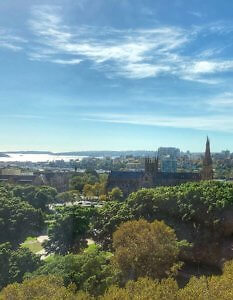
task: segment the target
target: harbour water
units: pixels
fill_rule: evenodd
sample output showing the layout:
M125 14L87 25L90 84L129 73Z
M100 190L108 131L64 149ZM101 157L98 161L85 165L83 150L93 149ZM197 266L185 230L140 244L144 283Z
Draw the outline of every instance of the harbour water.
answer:
M7 157L0 157L0 162L16 162L14 161L23 162L46 162L60 160L68 161L71 160L75 160L79 159L80 160L87 156L68 156L64 155L44 154L33 154L9 153L5 153L9 156Z

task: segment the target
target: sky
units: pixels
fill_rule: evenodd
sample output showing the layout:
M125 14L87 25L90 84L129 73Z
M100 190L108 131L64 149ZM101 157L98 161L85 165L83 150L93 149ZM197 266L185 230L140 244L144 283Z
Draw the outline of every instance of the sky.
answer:
M232 0L85 0L7 0L0 3L0 151L15 150L43 150L58 151L103 150L156 150L161 146L174 146L184 151L189 150L193 152L204 151L206 136L210 137L212 151L233 150L233 4Z

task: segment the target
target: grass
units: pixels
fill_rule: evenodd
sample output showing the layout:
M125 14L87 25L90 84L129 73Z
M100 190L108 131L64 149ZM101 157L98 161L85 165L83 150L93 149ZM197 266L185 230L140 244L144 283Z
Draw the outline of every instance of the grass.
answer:
M25 242L21 244L21 247L23 247L27 248L34 253L36 253L42 250L43 248L39 242L37 241L36 237L29 237L24 241Z

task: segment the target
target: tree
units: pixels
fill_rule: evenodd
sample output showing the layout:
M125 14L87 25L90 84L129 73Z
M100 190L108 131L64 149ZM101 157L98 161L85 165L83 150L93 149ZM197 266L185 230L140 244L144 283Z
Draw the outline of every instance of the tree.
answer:
M108 201L108 197L105 195L100 195L99 200L99 201L103 202L101 201L105 202Z
M72 177L70 181L70 190L77 190L81 193L83 189L85 182L83 176L79 175L75 175L77 176Z
M43 186L39 187L28 185L26 186L16 186L13 190L14 195L21 198L22 200L26 201L33 206L33 207L42 209L44 211L46 210L46 206L51 203L55 202L55 200L57 193L56 189L48 186Z
M93 185L89 184L85 184L83 188L83 194L87 197L91 197L95 196L94 190L93 189Z
M123 193L120 188L116 187L112 189L111 192L108 193L109 197L111 201L122 201L123 199Z
M94 208L85 208L78 206L73 206L71 207L65 207L57 208L54 218L49 226L48 231L49 240L45 242L45 248L48 253L55 253L63 255L69 253L77 253L80 249L85 247L87 243L86 242L87 233L89 226L90 219L94 212Z
M223 247L223 240L228 243L227 238L233 234L232 210L233 206L233 184L228 182L206 181L200 182L191 182L177 186L171 187L160 187L152 189L143 189L130 195L127 201L127 205L129 206L135 219L143 218L148 221L152 221L156 219L163 220L176 231L177 237L181 240L185 239L192 244L192 248L187 251L182 251L180 256L185 260L212 265L219 267L223 259L226 259ZM227 260L233 258L232 254L228 252Z
M121 223L125 222L132 219L131 211L129 210L128 206L124 203L109 201L102 207L98 209L91 221L91 230L90 230L92 238L99 244L103 247L104 250L108 250L112 248L112 237L113 233Z
M104 295L99 300L177 300L176 296L178 291L178 286L175 280L170 278L163 280L160 282L157 280L153 280L149 278L140 278L136 281L131 281L127 282L125 288L120 288L116 286L111 286Z
M125 279L136 279L140 277L148 276L152 278L158 278L160 279L170 274L174 274L180 266L178 262L178 257L180 246L177 240L174 230L169 227L162 221L154 221L153 223L149 223L143 219L138 221L129 221L120 225L116 232L113 235L113 246L115 250L114 261L124 275Z
M43 225L43 220L42 215L40 211L34 208L28 203L24 201L20 198L12 195L12 190L8 190L4 188L0 188L0 243L10 242L13 247L16 247L25 240L27 236L32 235L40 231Z
M176 217L183 221L194 222L210 227L216 227L216 222L221 217L221 213L225 210L231 208L233 204L233 184L228 182L206 181L200 182L191 182L173 187L161 187L153 189L143 189L130 195L127 202L136 218L143 218L149 221L151 221L158 217L165 215L171 217Z
M21 284L16 283L9 285L5 288L3 290L0 294L0 300L38 300L36 299L45 300L49 299L52 300L56 300L60 299L67 300L90 300L92 299L89 295L82 292L75 295L72 289L66 288L64 287L62 279L56 276L39 276L34 278L26 280Z
M24 274L28 272L32 272L38 268L42 264L39 256L37 256L30 251L29 249L25 248L20 248L16 250L12 250L10 243L0 244L0 290L9 283L18 282L22 282Z
M54 256L45 261L44 265L34 272L31 276L46 275L58 275L63 279L65 286L69 286L71 284L75 284L77 289L81 289L88 292L93 295L99 295L103 293L110 285L117 282L117 275L111 265L110 260L111 254L106 252L100 251L99 246L91 245L86 251L82 253L77 255L71 254L63 256L57 255Z
M96 171L88 171L88 169L85 173L76 175L71 178L70 185L70 189L73 190L77 190L80 192L82 192L85 184L87 184L94 185L94 184L99 182L99 177Z
M189 282L184 288L179 290L178 295L178 300L186 299L191 300L199 300L206 299L217 300L221 299L222 300L226 300L233 299L233 290L232 286L233 276L233 261L229 261L224 264L223 273L221 276L215 276L207 277L203 276L199 278L192 277Z

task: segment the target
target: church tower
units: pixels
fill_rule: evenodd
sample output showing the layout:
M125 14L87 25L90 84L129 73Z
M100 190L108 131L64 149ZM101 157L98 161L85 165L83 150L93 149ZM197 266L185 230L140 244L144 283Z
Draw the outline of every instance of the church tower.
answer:
M213 179L212 159L211 157L210 148L210 144L208 136L207 137L205 153L203 161L203 166L202 170L201 175L202 180L209 180Z
M141 183L141 187L144 187L149 188L154 186L154 184L155 178L158 172L158 159L157 157L153 159L151 158L145 158L145 172Z
M157 157L153 159L149 158L145 158L145 172L146 174L155 175L158 171L158 159Z

